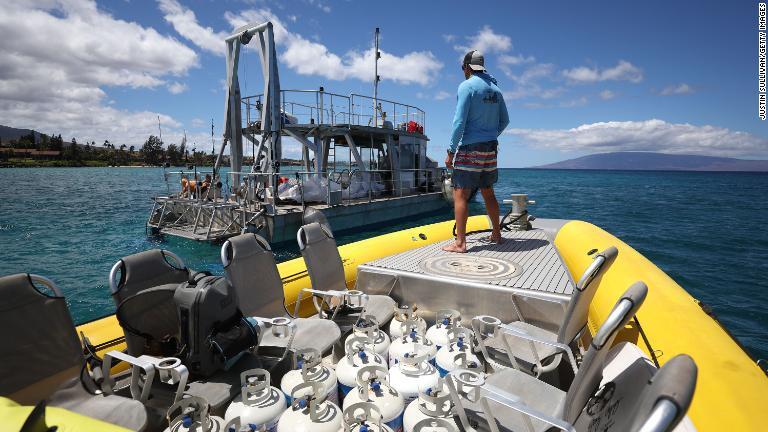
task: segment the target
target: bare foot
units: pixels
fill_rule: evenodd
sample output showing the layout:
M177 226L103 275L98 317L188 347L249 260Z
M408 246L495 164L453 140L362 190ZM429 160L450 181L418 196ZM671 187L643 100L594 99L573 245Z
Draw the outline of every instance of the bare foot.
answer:
M486 238L487 241L492 243L501 244L504 240L500 233L498 234L492 234Z
M466 245L461 245L455 242L443 247L442 250L447 252L460 253L466 253Z

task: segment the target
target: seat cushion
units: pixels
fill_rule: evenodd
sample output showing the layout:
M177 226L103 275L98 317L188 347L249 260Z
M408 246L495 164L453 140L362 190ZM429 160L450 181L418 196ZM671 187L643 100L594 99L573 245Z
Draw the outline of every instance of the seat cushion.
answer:
M137 431L143 430L147 427L148 421L147 411L141 402L120 396L114 395L91 395L83 387L78 377L67 381L49 398L48 403L51 406L59 407L103 421Z
M242 358L227 371L221 371L207 378L199 378L189 384L185 394L187 395L200 397L208 401L210 408L212 414L221 415L230 401L241 391L240 373L246 370L263 367L261 361L256 357L247 352Z
M394 315L394 311L397 306L395 300L388 296L384 295L370 295L366 307L366 313L373 315L381 326L387 325Z
M486 379L486 383L494 386L516 398L518 402L549 416L561 419L563 414L566 393L527 374L513 369L505 369L491 375ZM491 400L490 405L492 414L504 431L527 431L524 415L517 411ZM480 403L476 401L467 403L465 407L468 411L469 416L474 418L482 424L487 422ZM546 431L550 426L539 420L531 419L535 432ZM481 389L481 395L488 394L487 390Z
M488 338L485 342L492 360L507 367L511 367L506 351L506 347L501 337L506 337L513 354L518 361L520 367L527 371L532 371L536 361L532 350L530 341L510 335L504 336L500 334L495 337ZM557 334L540 328L530 324L518 321L507 324L518 330L539 339L553 342L557 342ZM535 348L539 359L541 361L557 353L557 349L549 345L533 342Z
M329 320L314 318L299 318L294 320L296 327L296 332L292 346L294 350L310 348L316 349L321 353L325 353L331 350L333 344L337 342L341 336L341 332L337 324ZM288 342L288 338L275 337L270 329L262 328L260 346L269 347L277 347L284 348Z

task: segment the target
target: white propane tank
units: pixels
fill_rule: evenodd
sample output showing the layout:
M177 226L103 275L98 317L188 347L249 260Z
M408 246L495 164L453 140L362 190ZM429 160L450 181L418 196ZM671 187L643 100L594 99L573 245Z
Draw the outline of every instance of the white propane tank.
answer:
M280 416L277 432L342 432L342 412L337 405L325 399L327 393L321 384L317 382L308 382L297 385L291 394L292 402L290 407Z
M241 373L241 395L237 396L227 409L224 418L229 421L239 417L242 424L257 431L272 432L276 431L279 418L282 413L287 408L286 398L283 392L274 387L270 386L270 373L263 369L251 369Z
M382 423L382 416L380 411L374 404L366 402L362 402L353 404L343 411L344 427L344 432L394 432L390 427Z
M435 364L441 377L454 370L459 368L473 370L482 372L483 368L481 360L473 353L473 346L474 334L472 330L464 327L456 327L448 331L448 344L440 348L437 353Z
M357 374L360 368L371 365L376 365L386 367L387 364L384 357L378 354L373 351L371 342L369 337L352 335L348 337L345 343L345 355L338 363L335 370L339 384L339 397L342 402L347 394L356 387Z
M374 404L381 414L383 422L395 432L402 432L403 428L403 419L404 401L402 397L387 381L388 376L387 369L382 366L367 366L360 369L357 376L357 389L349 393L344 400L344 409L348 408L357 403L362 402L368 402Z
M363 315L357 320L353 326L353 333L348 337L359 336L368 337L373 343L373 350L377 353L386 358L391 342L389 336L379 328L379 323L373 315Z
M455 423L455 422L440 418L427 418L420 421L414 425L413 432L459 432L459 430Z
M450 422L456 430L460 429L455 417L456 415L465 428L460 430L468 429L469 423L461 401L479 401L481 387L485 382L483 375L479 372L462 369L458 369L439 379L438 385L434 388L430 388L420 393L418 399L410 403L404 412L404 432L414 432L420 430L415 426L426 419L440 419Z
M316 382L321 384L326 390L326 399L334 404L338 404L338 383L336 374L333 369L326 366L321 363L322 358L320 352L312 347L307 349L297 350L294 353L294 364L296 369L290 371L283 376L280 386L287 399L289 405L292 403L291 394L294 388L300 384L310 382Z
M391 386L399 392L402 396L406 405L417 398L420 392L428 388L433 388L437 386L440 375L435 367L428 360L428 356L425 348L417 345L415 352L405 353L389 371L389 381Z
M461 316L458 311L450 309L437 311L435 324L428 329L426 335L428 339L435 343L438 349L443 346L448 344L448 340L447 331L453 328L461 326Z
M425 336L419 334L417 330L418 326L418 322L414 320L408 320L405 325L408 330L403 336L392 341L390 346L388 359L390 365L394 365L398 358L402 357L404 354L416 351L415 346L419 345L425 347L428 355L428 361L433 362L437 351L435 344Z
M403 336L403 335L406 330L405 322L409 320L415 320L417 323L417 333L423 335L425 334L427 328L427 324L425 320L419 316L415 315L416 307L412 307L407 305L404 305L399 307L395 307L395 311L393 319L390 322L388 332L392 340Z
M233 426L238 423L232 422L225 427L225 422L222 418L209 415L209 404L203 399L199 397L187 397L173 404L167 411L167 418L170 426L163 432L216 432L228 430L229 426ZM239 430L239 425L234 427Z

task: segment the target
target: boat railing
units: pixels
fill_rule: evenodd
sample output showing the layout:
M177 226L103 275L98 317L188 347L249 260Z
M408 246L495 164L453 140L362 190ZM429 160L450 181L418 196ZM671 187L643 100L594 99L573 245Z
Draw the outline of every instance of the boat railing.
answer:
M425 121L425 112L418 107L394 101L357 94L352 94L348 96L325 91L321 90L281 90L281 110L284 124L325 124L335 126L360 126L394 128L412 132L423 132ZM247 125L260 127L261 113L263 106L263 93L242 98ZM415 122L410 127L408 122Z

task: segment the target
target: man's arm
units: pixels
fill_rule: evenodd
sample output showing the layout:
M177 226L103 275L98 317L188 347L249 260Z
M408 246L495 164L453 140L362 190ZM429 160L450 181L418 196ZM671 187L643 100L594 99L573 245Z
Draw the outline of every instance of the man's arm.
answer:
M466 124L470 103L470 91L469 86L464 86L460 85L458 90L456 111L453 122L453 127L450 146L448 151L451 153L455 153L462 138Z
M500 111L499 120L498 135L501 135L508 125L509 123L509 118L507 108L502 94L499 92L500 102Z

